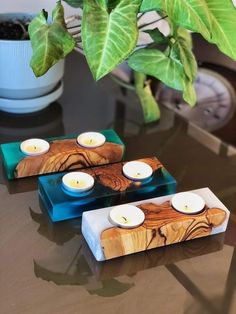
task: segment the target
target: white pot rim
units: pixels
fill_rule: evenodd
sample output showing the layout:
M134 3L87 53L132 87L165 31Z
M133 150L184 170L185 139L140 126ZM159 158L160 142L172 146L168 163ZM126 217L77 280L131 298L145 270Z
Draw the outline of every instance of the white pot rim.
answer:
M4 21L9 21L14 20L14 19L19 17L19 18L23 17L28 18L26 17L30 17L31 21L37 14L37 13L24 12L20 11L21 12L10 12L0 13L0 22L6 20ZM2 43L6 42L12 44L21 42L24 43L30 43L30 39L21 39L17 40L7 39L0 39L0 44L2 41ZM50 17L48 17L49 22L50 21ZM6 18L6 19L3 18L7 17Z
M13 20L18 17L30 17L31 19L36 16L36 13L22 12L6 12L4 13L0 13L0 22L6 20L4 21L9 21ZM0 39L0 43L4 43L5 42L9 43L14 44L18 43L19 45L19 42L25 43L29 43L30 41L30 39L19 39L15 40L11 39ZM6 19L3 18L6 17Z

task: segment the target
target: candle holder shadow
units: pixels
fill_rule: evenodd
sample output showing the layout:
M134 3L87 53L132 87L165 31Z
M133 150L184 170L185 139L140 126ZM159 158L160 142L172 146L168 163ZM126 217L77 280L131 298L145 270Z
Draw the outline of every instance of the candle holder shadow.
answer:
M56 174L48 176L43 176L39 178L39 193L45 207L49 215L54 222L80 217L84 211L95 209L103 207L111 206L147 198L175 193L176 189L176 181L164 167L156 157L152 157L139 160L145 162L151 166L153 170L152 179L144 182L133 181L127 178L123 174L122 169L124 162L117 163L80 170L93 176L95 180L94 186L86 196L78 193L77 198L75 194L71 195L65 192L62 183L62 178L64 174Z
M190 215L177 212L171 207L170 200L173 195L136 202L131 204L140 208L145 213L145 219L143 224L137 228L129 229L124 229L116 227L109 222L108 217L111 208L104 208L97 210L84 213L82 217L82 232L84 237L97 261L101 261L152 249L207 236L224 232L228 223L230 213L227 209L213 193L209 188L202 188L193 192L200 196L205 200L206 206L203 212L194 215Z
M105 164L118 162L122 160L123 158L125 147L123 143L115 131L110 129L111 130L104 130L99 132L105 136L106 141L102 146L94 148L88 148L80 146L77 142L77 135L70 135L46 139L50 144L50 148L48 152L38 156L26 156L20 149L21 142L7 143L0 145L0 151L2 155L3 163L7 176L9 180L26 177L51 173L56 172L61 172Z

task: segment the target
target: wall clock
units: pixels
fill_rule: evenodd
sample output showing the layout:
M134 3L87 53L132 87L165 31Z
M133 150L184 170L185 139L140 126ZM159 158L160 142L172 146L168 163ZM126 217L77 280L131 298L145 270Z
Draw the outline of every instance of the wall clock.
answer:
M173 110L178 114L188 120L196 124L202 128L209 131L214 131L219 129L226 125L232 117L235 111L236 105L236 94L234 88L228 80L221 75L214 71L203 68L200 68L194 85L197 93L197 103L194 108L190 108L184 101L180 92L171 89L163 85L161 85L158 95L159 102L164 105Z

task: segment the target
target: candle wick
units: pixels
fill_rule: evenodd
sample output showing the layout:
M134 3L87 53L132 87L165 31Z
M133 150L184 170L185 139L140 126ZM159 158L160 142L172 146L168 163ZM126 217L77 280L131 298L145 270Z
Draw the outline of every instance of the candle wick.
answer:
M127 223L127 219L123 216L122 217L125 221L125 223Z
M140 173L138 171L137 175L140 176Z
M79 181L77 179L77 184L79 184Z
M38 149L36 148L38 147L34 146L34 150Z

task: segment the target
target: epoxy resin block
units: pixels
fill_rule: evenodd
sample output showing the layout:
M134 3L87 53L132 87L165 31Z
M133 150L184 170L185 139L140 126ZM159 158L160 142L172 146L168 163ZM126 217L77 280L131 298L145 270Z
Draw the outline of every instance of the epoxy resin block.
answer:
M138 160L149 165L153 171L152 175L146 180L141 181L128 179L123 173L123 166L126 162L122 162L80 170L91 175L94 179L94 185L92 189L83 193L73 193L65 189L62 183L62 178L65 173L56 174L48 176L43 176L39 178L39 193L45 208L53 221L59 221L73 218L80 217L84 211L120 204L158 196L166 195L175 193L176 189L176 181L164 167L156 157L152 157Z
M83 213L82 220L82 232L85 239L93 254L97 261L109 260L110 259L159 247L220 233L226 230L229 218L230 212L214 194L211 190L207 188L192 191L204 199L206 205L202 212L195 214L184 214L177 211L171 206L171 200L173 195L145 200L139 201L131 204L141 209L145 216L144 223L136 228L128 229L123 229L112 224L108 217L112 207L105 208Z
M44 152L41 146L42 139L29 139L28 141L24 141L25 144L33 142L35 143L33 144L24 145L24 149L22 152L22 142L8 143L0 145L0 150L2 154L4 166L9 180L19 178L56 172L61 172L76 169L78 169L122 161L125 147L123 143L114 130L104 130L97 133L106 138L105 142L97 145L95 144L96 139L87 137L88 145L84 146L80 145L77 140L78 135L72 135L48 139L50 147L44 154ZM43 153L38 154L41 150ZM91 133L83 133L86 135Z

